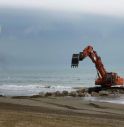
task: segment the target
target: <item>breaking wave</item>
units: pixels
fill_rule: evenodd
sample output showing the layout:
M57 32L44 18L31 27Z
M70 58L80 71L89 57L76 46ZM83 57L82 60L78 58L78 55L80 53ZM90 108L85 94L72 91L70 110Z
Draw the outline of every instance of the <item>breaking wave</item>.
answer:
M70 86L66 86L56 85L51 86L47 85L38 84L22 85L12 85L8 84L10 85L3 84L5 85L0 85L0 94L6 96L29 96L37 94L41 92L45 92L43 93L48 92L62 91L66 90L67 91L71 91L74 89Z

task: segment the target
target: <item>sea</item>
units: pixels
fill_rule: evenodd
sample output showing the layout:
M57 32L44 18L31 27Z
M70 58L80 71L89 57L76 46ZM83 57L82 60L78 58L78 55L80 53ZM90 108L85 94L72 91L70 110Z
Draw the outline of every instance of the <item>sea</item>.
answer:
M8 70L0 71L0 93L1 95L10 96L28 96L32 95L37 94L40 92L48 92L61 91L65 90L70 91L78 87L85 87L94 86L94 82L95 78L94 74L87 70L86 70L82 72L81 70L77 69L73 68L75 69L54 69L44 70L46 69L40 70L18 70Z
M73 69L50 69L32 70L1 70L0 73L0 95L9 96L29 96L38 94L44 92L51 92L60 91L60 92L65 90L70 91L78 89L76 88L85 87L91 87L95 86L94 82L97 77L96 74L96 70L80 69L75 68ZM116 97L116 99L110 98L96 98L90 97L85 99L95 100L108 102L119 103L120 103L124 104L124 97ZM121 75L123 75L124 77L124 71L123 73L121 69L120 71Z

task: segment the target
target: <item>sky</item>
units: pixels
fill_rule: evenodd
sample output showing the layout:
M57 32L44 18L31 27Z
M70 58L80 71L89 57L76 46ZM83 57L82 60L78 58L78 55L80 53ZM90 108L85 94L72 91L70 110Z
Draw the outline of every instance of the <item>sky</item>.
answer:
M92 45L94 48L102 58L106 67L111 68L111 66L118 68L122 67L123 69L124 61L123 49L124 45L124 0L106 0L102 1L96 0L67 0L49 0L0 0L0 69L14 69L12 68L21 69L31 69L54 68L61 68L63 67L70 68L71 59L72 53L78 53L84 49L88 45ZM89 67L93 67L90 60L85 60L82 64Z
M83 12L95 14L111 15L116 16L120 16L124 15L124 9L123 4L124 6L124 1L122 0L106 0L102 1L98 0L68 0L68 3L67 0L35 0L5 0L3 1L1 0L0 3L1 6L9 7L24 8L24 7L29 8L39 8L53 10L69 11L76 12Z

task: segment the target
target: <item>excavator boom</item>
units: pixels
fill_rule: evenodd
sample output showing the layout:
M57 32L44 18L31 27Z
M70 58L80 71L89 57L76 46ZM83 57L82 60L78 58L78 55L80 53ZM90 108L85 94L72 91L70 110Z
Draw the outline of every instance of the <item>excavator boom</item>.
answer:
M100 57L98 56L96 51L94 51L92 46L87 46L83 51L83 52L78 53L80 54L73 54L72 59L71 67L78 67L79 63L79 61L83 61L86 57L89 57L95 65L97 72L98 77L95 82L96 85L98 85L110 87L116 85L123 85L124 83L124 79L118 76L117 73L111 72L107 72L105 68L104 67L104 66Z

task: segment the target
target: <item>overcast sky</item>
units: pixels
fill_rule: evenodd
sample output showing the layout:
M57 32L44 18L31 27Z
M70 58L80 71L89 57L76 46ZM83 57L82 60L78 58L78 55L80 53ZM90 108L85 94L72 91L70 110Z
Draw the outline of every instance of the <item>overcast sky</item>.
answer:
M84 13L99 14L107 15L118 16L124 16L124 1L122 0L90 0L67 0L69 1L65 0L0 0L0 5L3 6L14 7L19 8L17 7L24 8L37 8L41 9L41 8L53 10L70 11L76 12L75 11Z
M119 67L124 65L124 57L123 53L124 41L124 0L106 0L102 1L98 0L39 0L0 0L0 68L4 69L5 68L33 68L56 67L60 67L64 66L68 68L70 65L71 56L73 52L79 52L89 44L93 45L95 49L102 58L104 62L107 67L112 64L118 68ZM90 65L91 63L87 59L85 65L88 61Z

